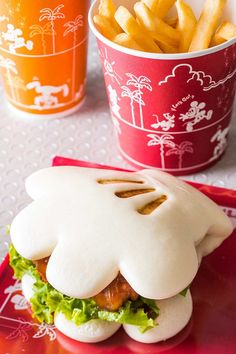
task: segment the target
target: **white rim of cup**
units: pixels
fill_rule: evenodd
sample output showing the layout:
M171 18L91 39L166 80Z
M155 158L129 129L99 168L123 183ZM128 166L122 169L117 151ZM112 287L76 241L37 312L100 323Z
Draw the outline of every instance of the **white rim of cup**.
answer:
M150 59L174 60L189 59L203 56L218 52L236 43L236 38L229 40L224 43L214 47L198 51L185 53L168 54L162 53L151 53L127 48L119 45L113 42L102 35L96 27L93 21L93 17L98 6L97 6L100 0L95 0L90 7L88 15L88 20L90 28L96 37L105 44L110 47L120 52L130 55L143 58Z

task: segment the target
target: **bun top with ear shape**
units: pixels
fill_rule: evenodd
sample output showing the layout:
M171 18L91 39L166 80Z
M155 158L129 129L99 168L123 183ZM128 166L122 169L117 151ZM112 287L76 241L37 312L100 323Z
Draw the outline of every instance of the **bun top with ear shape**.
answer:
M132 173L74 167L54 167L41 170L30 176L26 182L26 190L34 201L17 215L11 226L11 238L16 249L23 257L34 260L49 256L46 275L52 286L66 295L78 298L88 298L100 292L116 277L119 271L137 293L147 298L158 299L171 297L188 286L196 274L201 258L219 246L232 230L232 225L221 209L201 193L173 176L156 170L146 170Z

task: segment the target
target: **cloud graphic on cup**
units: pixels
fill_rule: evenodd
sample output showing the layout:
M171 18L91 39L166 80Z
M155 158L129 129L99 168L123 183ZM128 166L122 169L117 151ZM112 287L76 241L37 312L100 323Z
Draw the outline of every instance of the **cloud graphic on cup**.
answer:
M211 75L207 75L204 71L198 71L194 70L192 66L189 64L180 64L176 66L173 69L171 74L166 76L163 80L158 83L159 86L166 84L172 79L179 77L181 81L185 76L187 84L188 83L192 81L198 82L203 88L203 91L208 91L218 86L223 84L231 78L236 74L236 69L234 70L225 77L218 81L219 82L214 81Z
M167 298L176 294L188 285L193 279L197 271L201 258L219 246L231 231L231 225L224 213L212 202L192 187L171 176L157 170L148 170L132 173L64 166L44 169L33 174L26 180L26 190L34 201L17 215L11 226L11 235L14 246L23 257L34 260L50 256L47 268L47 278L54 288L69 296L80 298L88 298L98 293L110 283L120 271L137 293L148 298L158 299Z

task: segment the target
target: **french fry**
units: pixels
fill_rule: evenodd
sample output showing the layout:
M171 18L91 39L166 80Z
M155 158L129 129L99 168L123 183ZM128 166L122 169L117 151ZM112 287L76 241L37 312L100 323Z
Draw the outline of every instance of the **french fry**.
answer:
M143 28L145 28L148 32L151 37L157 41L161 43L167 44L171 46L177 46L179 43L180 37L180 33L175 29L170 26L162 20L155 16L147 6L142 2L137 2L134 6L134 10L139 22Z
M206 0L205 5L195 29L192 41L190 45L189 52L206 49L208 48L212 38L212 36L216 29L222 14L226 1L227 0Z
M219 36L226 40L229 40L235 37L236 37L236 25L233 24L229 22L224 21L226 22L223 22L219 28L218 27L217 33Z
M159 0L142 0L142 1L154 14L156 11L156 10Z
M216 33L212 38L210 45L210 47L213 47L221 44L227 41L225 40L227 39L225 39L221 37Z
M115 11L116 13L116 8L112 0L100 0L99 9L99 15L100 15L109 19L115 29L118 33L122 31L121 30L114 17Z
M143 51L145 51L144 50L132 37L126 33L121 33L117 35L116 36L113 40L115 43L127 48Z
M158 44L163 52L166 53L178 53L178 47L169 45L169 44L162 42L163 43L159 42L158 43Z
M229 22L223 22L213 37L211 42L211 46L215 46L224 43L224 42L233 38L236 37L236 26L233 24Z
M181 34L179 48L179 52L184 53L184 52L188 52L193 35L196 25L197 21L195 16L190 6L186 4L183 0L177 0L176 5L178 16L178 26L177 28Z
M150 52L154 52L158 53L162 52L160 48L159 47L144 29L137 23L135 19L132 15L125 7L121 6L116 10L115 17L116 20L120 26L124 31L126 33L132 37L140 46L144 48L145 51Z
M160 19L164 19L171 8L174 4L176 0L159 0L158 3L155 8L155 13Z
M174 28L176 28L178 24L178 17L176 16L174 17L166 18L165 21L168 25Z
M156 15L161 19L164 19L166 16L171 7L173 6L176 0L142 0L143 3Z
M102 35L111 40L119 33L113 26L111 22L105 17L100 15L95 15L93 18L95 24L96 24L100 31Z

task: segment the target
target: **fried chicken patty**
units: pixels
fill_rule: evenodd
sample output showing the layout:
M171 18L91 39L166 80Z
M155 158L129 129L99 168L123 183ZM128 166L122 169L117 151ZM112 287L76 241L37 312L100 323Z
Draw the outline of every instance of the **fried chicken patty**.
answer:
M93 297L97 304L101 309L105 309L109 311L115 311L119 309L129 298L134 301L138 299L138 295L129 284L123 276L119 273L117 277L104 289L99 293ZM43 281L47 282L46 274L46 270L49 257L39 260L33 261Z

